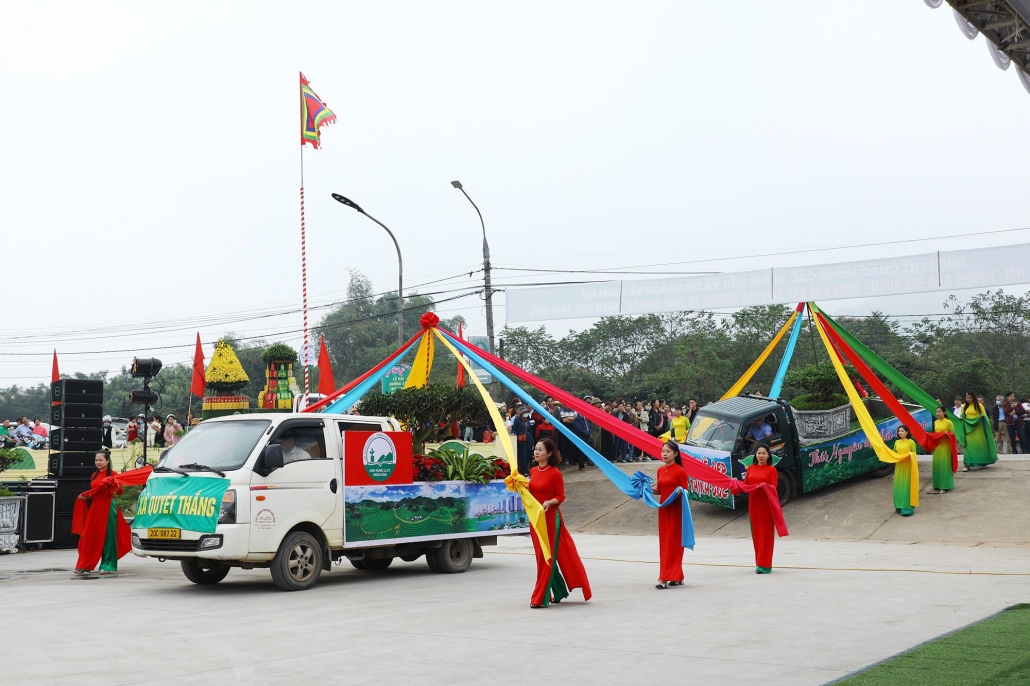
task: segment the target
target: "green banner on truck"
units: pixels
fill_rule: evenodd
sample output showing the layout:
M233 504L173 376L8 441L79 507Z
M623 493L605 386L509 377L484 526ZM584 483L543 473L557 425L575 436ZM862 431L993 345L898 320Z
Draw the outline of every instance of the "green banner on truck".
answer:
M171 528L203 533L214 532L218 521L222 499L229 485L228 479L193 476L188 477L150 478L139 498L132 528Z

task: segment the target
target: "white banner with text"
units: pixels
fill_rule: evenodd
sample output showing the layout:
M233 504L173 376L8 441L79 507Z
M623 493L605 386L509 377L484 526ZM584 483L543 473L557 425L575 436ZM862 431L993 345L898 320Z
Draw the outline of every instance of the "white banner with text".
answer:
M1030 243L1014 245L927 253L811 266L774 268L707 275L662 277L653 279L613 281L595 283L506 289L506 322L512 324L537 321L741 307L807 301L831 300L990 287L1030 283Z

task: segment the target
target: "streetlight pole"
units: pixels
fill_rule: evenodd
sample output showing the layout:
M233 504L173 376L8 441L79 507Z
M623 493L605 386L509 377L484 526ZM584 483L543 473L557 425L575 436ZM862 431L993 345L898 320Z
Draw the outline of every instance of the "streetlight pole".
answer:
M398 348L402 346L404 342L403 325L403 265L401 251L398 243L392 231L384 224L366 212L358 205L349 199L336 193L331 193L333 199L340 203L353 209L367 217L380 226L387 232L393 241L396 249L398 260L398 298L397 313L398 335Z
M485 230L485 223L478 207L463 188L461 181L455 180L451 182L452 186L462 192L475 209L480 219L483 235L483 249L485 292L486 316L487 334L491 353L495 353L494 340L494 328L492 304L491 271L489 248ZM496 380L492 380L490 386L491 396L496 397L497 385Z

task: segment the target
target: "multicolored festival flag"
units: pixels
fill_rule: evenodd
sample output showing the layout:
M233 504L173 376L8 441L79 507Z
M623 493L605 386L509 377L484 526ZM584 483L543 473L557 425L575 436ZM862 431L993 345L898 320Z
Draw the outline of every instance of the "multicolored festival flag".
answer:
M320 148L320 128L324 125L335 123L336 116L311 88L304 75L300 72L301 110L302 131L301 144L309 143L315 149Z

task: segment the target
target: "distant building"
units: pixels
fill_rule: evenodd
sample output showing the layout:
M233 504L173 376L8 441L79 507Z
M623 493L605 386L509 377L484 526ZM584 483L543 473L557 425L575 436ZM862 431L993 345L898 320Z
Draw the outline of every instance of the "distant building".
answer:
M490 504L477 504L472 509L472 516L486 516L515 513L524 510L521 498L515 494L502 498L499 502Z

